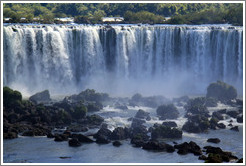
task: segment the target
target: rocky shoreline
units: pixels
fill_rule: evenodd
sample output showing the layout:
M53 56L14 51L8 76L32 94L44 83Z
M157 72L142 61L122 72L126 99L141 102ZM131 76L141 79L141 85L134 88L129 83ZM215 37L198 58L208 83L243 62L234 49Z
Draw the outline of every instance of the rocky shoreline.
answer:
M91 89L87 89L79 94L65 97L63 101L53 103L48 90L36 94L30 97L29 100L22 100L22 96L20 92L4 87L3 92L4 99L3 118L3 139L10 139L18 138L18 135L27 136L44 136L55 141L68 141L68 146L77 147L87 143L107 144L112 143L112 145L120 148L122 144L122 140L128 140L134 147L149 151L160 151L170 153L176 152L181 155L192 153L200 159L207 163L236 162L240 162L244 161L233 155L233 153L225 151L216 146L209 146L201 147L192 141L178 144L174 141L172 145L165 143L165 139L178 139L182 138L183 132L192 133L205 133L211 130L226 130L228 127L235 132L239 131L238 126L233 126L230 122L230 118L236 118L238 123L243 123L243 101L237 98L237 93L234 87L220 81L208 85L206 97L189 98L188 96L184 96L170 100L162 96L156 96L144 97L140 94L136 94L129 98L113 98L105 93L98 93ZM139 109L134 117L129 117L128 120L132 124L128 127L117 127L112 130L109 129L103 117L97 114L107 105L112 105L116 108L123 110L127 110L129 106L146 106L156 109L156 116L161 120L170 120L160 124L156 123L150 127L145 126L146 121L151 121L151 116L145 110ZM178 105L184 107L186 113L184 115L187 120L181 128L172 120L181 116L176 106ZM208 107L216 107L218 103L229 105L235 109L231 110L216 110L211 113L208 111ZM217 138L210 138L206 141L219 145L221 139ZM82 133L92 129L99 129L94 133L86 134ZM229 125L227 126L219 120L229 120Z

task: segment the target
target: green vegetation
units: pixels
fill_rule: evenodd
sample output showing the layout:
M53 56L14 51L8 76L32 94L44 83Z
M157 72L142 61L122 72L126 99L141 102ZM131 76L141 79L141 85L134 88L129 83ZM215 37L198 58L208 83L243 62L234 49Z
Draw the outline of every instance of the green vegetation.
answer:
M17 3L3 3L3 14L4 18L11 18L11 22L16 23L22 22L25 23L35 22L44 23L53 23L55 22L54 18L69 17L74 17L76 23L89 23L93 24L98 23L102 23L101 17L116 17L120 16L125 18L124 23L157 23L180 24L199 24L222 23L230 23L236 25L243 25L243 4L237 3L64 3ZM165 20L165 17L171 17L171 20Z

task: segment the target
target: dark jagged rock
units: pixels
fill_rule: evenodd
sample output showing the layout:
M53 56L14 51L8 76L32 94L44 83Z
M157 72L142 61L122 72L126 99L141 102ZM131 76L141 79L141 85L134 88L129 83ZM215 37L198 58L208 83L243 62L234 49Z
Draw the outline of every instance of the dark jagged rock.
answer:
M90 143L95 142L93 140L86 136L82 134L72 134L72 138L74 138L78 140L79 142L84 143Z
M6 132L8 133L3 133L3 139L11 139L18 138L18 134L15 132Z
M170 105L162 105L158 107L156 111L157 112L157 116L158 114L161 118L161 119L165 120L163 119L174 119L178 118L179 114L178 110L177 109L173 104L168 104Z
M55 137L50 131L47 135L47 138L54 138Z
M181 144L175 145L174 146L175 149L178 149L178 152L176 153L184 155L189 153L193 153L195 155L201 155L202 153L201 149L195 142L191 141L189 143L185 142Z
M208 86L207 91L206 97L212 97L219 100L223 102L226 102L231 100L236 99L237 95L237 93L236 89L232 86L221 81L217 81L216 83L212 83Z
M237 122L239 123L243 123L243 115L237 117Z
M214 98L210 97L208 97L207 99L206 97L205 106L208 107L217 107L218 100Z
M111 136L112 132L108 129L106 128L102 128L100 129L99 129L97 133L92 137L97 138L101 136L102 136L107 138Z
M217 112L221 114L226 114L227 109L222 109L218 111Z
M200 155L198 159L201 160L207 160L207 157L204 155Z
M39 103L43 103L50 102L51 101L50 94L48 90L44 90L44 91L37 93L33 95L29 98L29 100L37 104Z
M171 153L175 151L175 149L172 145L166 144L165 147L166 147L166 151L169 153Z
M234 118L238 118L237 117L239 114L239 112L237 111L227 111L227 114L232 117Z
M243 158L242 158L238 160L237 163L243 163Z
M207 141L207 142L218 143L220 142L220 139L216 138L209 138Z
M212 129L216 130L218 126L218 121L220 121L216 118L212 117L209 122L210 127L209 125L209 127Z
M229 152L226 152L224 151L220 148L219 147L205 146L204 149L206 149L206 153L208 154L208 157L206 161L204 162L224 162L222 161L229 162L231 160L239 159L235 156L231 154L233 153Z
M156 141L148 141L148 142L144 144L142 148L146 150L150 150L161 151L165 151L166 149L166 145L167 144Z
M182 130L192 133L197 133L204 132L208 130L211 124L208 120L208 118L204 116L200 115L192 115L188 117L188 121L183 125Z
M219 123L218 122L217 127L221 129L225 129L226 127L223 123Z
M145 124L145 120L137 118L133 118L132 121L131 127L134 128L135 128L142 125L144 122Z
M208 112L209 113L205 104L206 100L206 98L202 97L196 97L198 98L190 99L184 107L187 113L186 112L186 116L190 114L195 115L199 115L209 117L209 116Z
M162 125L170 127L177 127L177 124L176 123L172 121L167 121L169 122L163 122Z
M122 145L123 144L119 141L115 141L111 144L114 144L112 145L118 147Z
M134 135L131 139L131 144L134 144L136 148L137 147L142 147L143 146L145 142L144 139L141 134L137 134L139 135Z
M219 120L223 120L225 118L218 112L213 112L212 117L218 119Z
M117 129L116 127L112 133L111 132L110 139L113 140L120 140L127 139L128 138L127 133L126 133L124 128L122 127L117 127Z
M59 135L55 135L54 141L58 142L67 141L68 140L68 136L63 134L57 134Z
M77 140L79 139L73 138L72 139L68 141L69 146L76 147L82 146L81 145L80 141Z
M149 113L144 111L145 110L139 109L135 116L135 118L143 119L147 119L149 117Z
M107 136L99 135L96 140L96 143L101 144L106 144L110 143L110 140L106 137Z
M173 129L167 126L161 125L159 127L155 127L151 133L151 138L155 140L155 139L170 138L182 138L182 131L178 130L179 129L173 128Z
M86 119L87 120L86 123L90 125L94 125L98 126L101 125L104 120L101 116L94 114L93 115L87 116Z
M230 129L231 130L239 132L239 130L238 126L235 126Z
M97 102L98 103L88 103L87 108L88 112L97 112L101 110L102 108L103 110L103 105L101 103Z
M84 125L78 125L80 124L76 125L70 125L67 129L71 131L72 132L84 132L88 131L88 128L83 126Z

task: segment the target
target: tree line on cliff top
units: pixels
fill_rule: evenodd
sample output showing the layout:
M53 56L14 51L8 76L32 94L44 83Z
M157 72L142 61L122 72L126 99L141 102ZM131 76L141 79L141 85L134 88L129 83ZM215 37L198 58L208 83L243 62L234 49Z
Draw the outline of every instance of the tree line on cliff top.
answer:
M26 18L25 22L34 22L33 18L38 18L43 23L53 23L55 17L74 17L76 23L102 23L101 17L115 17L119 16L125 18L124 23L151 23L155 24L157 23L180 24L205 24L228 23L235 25L243 25L243 4L237 3L3 3L3 16L6 18L11 18L13 22L21 22L22 17ZM165 21L165 17L171 17L171 19Z

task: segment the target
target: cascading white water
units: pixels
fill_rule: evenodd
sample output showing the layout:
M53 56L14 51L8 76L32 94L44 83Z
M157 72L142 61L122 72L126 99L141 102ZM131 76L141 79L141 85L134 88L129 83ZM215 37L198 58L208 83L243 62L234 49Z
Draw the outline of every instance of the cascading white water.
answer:
M58 93L73 93L86 88L94 88L98 90L117 94L138 92L142 93L167 95L172 94L186 94L204 93L208 84L214 81L221 80L234 85L239 90L239 94L242 94L243 79L243 28L225 25L191 26L147 26L127 25L123 26L117 25L111 27L105 26L92 26L84 25L70 26L48 25L9 25L3 27L3 43L4 63L3 80L4 84L13 88L31 93L46 89Z

